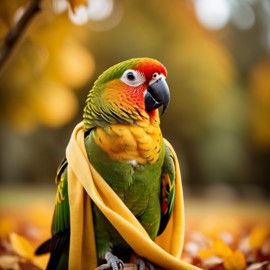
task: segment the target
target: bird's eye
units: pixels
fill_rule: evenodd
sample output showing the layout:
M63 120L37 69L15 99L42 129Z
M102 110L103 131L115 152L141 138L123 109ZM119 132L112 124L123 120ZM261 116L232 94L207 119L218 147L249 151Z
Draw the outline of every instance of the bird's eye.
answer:
M128 80L133 81L135 80L135 74L134 76L133 72L128 72L126 76Z
M159 75L156 71L153 75L153 79L159 78L158 77Z
M126 84L130 86L138 86L142 84L146 81L145 76L141 73L135 70L126 70L123 74L121 78L119 79L122 81Z

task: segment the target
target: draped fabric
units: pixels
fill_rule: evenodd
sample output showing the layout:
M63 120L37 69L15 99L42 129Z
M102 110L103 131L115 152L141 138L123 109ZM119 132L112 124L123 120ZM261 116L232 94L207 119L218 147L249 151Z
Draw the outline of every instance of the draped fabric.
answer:
M147 233L136 218L123 202L94 168L89 161L87 155L84 142L84 134L83 123L81 122L75 127L66 150L66 155L68 163L68 189L70 208L70 227L71 225L70 240L69 269L72 270L95 269L97 265L96 250L91 205L90 201L92 200L135 252L140 256L165 269L200 269L181 260L180 258L183 246L184 234L184 209L182 187L180 172L177 157L171 145L165 139L165 144L169 147L173 154L176 170L176 192L174 209L168 225L162 234L154 241L151 240Z

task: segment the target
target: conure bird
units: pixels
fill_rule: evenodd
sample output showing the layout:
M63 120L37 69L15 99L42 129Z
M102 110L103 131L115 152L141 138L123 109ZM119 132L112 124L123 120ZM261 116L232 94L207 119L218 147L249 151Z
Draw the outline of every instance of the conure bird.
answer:
M175 192L175 170L173 157L169 149L164 143L160 127L159 107L162 115L169 104L170 94L166 80L167 72L164 66L159 61L149 58L135 58L116 64L108 69L98 77L88 95L84 111L83 118L85 137L85 145L89 160L94 167L135 216L153 240L164 231L173 209ZM40 254L49 251L51 255L46 269L68 269L70 226L70 214L68 196L68 186L67 171L68 163L65 159L58 169L56 178L57 188L57 196L52 225L52 238L39 247L36 253ZM107 263L115 270L123 268L123 262L128 261L133 251L92 201L92 209L98 264ZM138 258L139 269L144 269L143 258Z

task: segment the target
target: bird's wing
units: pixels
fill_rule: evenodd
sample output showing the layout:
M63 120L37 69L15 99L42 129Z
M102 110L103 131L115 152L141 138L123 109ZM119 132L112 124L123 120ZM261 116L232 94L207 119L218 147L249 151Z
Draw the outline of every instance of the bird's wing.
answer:
M67 269L68 261L69 240L70 236L70 217L68 195L67 170L67 162L65 158L60 165L57 171L56 180L57 187L56 200L51 231L52 229L52 238L48 240L39 246L35 253L38 254L42 254L50 252L51 254L47 267L47 270L63 269Z
M173 156L170 150L166 144L165 147L165 154L164 163L162 168L161 181L161 219L158 234L159 235L163 232L166 227L171 215L174 204L175 196L175 168Z

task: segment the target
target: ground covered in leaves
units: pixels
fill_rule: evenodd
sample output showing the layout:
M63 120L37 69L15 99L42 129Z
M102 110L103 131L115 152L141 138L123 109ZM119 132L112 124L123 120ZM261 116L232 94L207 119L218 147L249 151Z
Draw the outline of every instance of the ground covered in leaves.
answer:
M270 269L270 215L266 204L258 206L251 203L235 203L228 205L214 204L210 202L186 201L186 231L185 242L182 259L203 269L212 270L243 270ZM44 269L49 256L35 256L34 253L36 247L50 236L50 226L53 209L53 203L47 203L43 199L35 200L20 205L10 204L3 204L1 199L0 222L0 269L18 270L23 269L28 270Z

